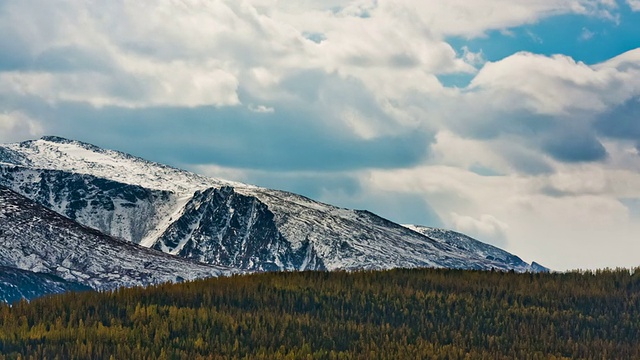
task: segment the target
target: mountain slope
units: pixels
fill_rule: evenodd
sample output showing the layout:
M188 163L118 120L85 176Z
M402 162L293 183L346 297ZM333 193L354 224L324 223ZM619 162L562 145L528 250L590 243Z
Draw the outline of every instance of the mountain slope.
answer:
M186 260L109 237L97 231L80 225L6 188L0 186L0 266L5 266L42 273L53 274L66 280L76 282L98 290L111 289L123 286L139 286L164 282L209 277L233 273L231 269L205 265Z
M193 197L186 205L179 220L171 224L153 246L159 250L207 263L227 265L244 269L273 271L285 269L304 269L311 267L316 270L324 270L323 262L314 255L309 245L294 251L278 229L273 220L274 216L265 204L255 198L236 193L232 187L226 186L219 189L211 188L201 191L196 191Z
M416 225L403 225L407 228L431 238L441 243L446 246L458 249L463 252L468 252L476 254L481 258L492 261L518 266L522 261L520 258L501 249L496 247L479 241L464 234L449 230ZM535 272L547 272L550 270L534 262L531 265L531 270Z
M45 137L39 140L6 145L0 149L0 183L83 224L136 243L200 261L252 270L357 269L379 269L401 267L441 267L530 271L532 267L518 258L486 258L483 254L441 242L368 212L338 208L291 193L201 176L112 150L105 150L86 143L54 137Z
M0 302L10 303L23 299L29 300L46 295L63 293L69 291L83 291L90 290L89 287L77 283L66 281L63 279L53 275L33 272L19 269L0 266Z

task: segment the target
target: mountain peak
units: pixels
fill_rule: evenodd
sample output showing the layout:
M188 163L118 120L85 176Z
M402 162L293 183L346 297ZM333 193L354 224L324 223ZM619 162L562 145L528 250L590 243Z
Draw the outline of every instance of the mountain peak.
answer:
M44 141L57 144L64 145L75 145L94 152L105 152L106 150L98 146L94 145L90 143L84 142L77 140L65 138L60 136L52 135L45 135L40 138L39 141ZM130 157L131 155L125 153L117 152L125 156Z
M47 141L51 142L60 143L71 143L75 141L76 140L71 140L63 137L52 135L44 135L46 136L42 136L39 140Z

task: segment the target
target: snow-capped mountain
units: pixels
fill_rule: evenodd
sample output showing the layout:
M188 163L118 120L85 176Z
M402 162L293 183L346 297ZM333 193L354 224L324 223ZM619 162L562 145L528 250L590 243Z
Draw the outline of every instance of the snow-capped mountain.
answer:
M498 257L488 255L474 247L465 247L438 240L365 211L344 209L321 203L296 194L203 176L145 160L117 151L102 149L86 143L54 137L45 137L38 140L0 146L0 183L82 224L146 247L212 264L236 267L253 271L269 270L342 269L380 269L400 267L439 267L535 271L531 266L513 255Z
M0 266L22 269L38 273L52 274L68 281L83 284L97 290L113 289L124 286L139 286L172 281L177 281L231 274L237 271L223 267L202 264L139 246L123 240L114 239L95 230L81 225L18 194L0 185Z
M29 300L46 295L63 293L69 291L86 291L91 289L81 284L67 281L59 277L50 274L38 273L19 269L0 266L0 302L10 303L23 299Z

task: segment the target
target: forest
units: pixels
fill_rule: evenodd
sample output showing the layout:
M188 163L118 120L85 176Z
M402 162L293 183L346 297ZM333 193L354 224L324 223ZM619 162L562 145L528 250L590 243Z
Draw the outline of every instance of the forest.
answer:
M383 271L266 273L216 278L176 284L165 284L144 288L125 288L108 292L75 292L0 306L0 359L469 359L640 359L640 268L556 273L524 273L438 269L400 269Z

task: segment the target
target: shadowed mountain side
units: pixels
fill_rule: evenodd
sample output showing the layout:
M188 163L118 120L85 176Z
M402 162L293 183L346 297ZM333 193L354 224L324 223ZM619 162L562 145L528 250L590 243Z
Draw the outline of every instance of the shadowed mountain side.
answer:
M91 290L90 287L73 282L67 281L59 277L49 274L38 273L2 266L0 266L0 302L5 302L10 304L21 299L31 300L46 295L63 293L69 291L84 291Z
M124 286L140 286L170 281L177 282L185 280L231 274L233 270L228 268L205 265L139 246L125 241L112 238L97 231L80 225L0 185L0 266L7 266L42 273L53 274L66 280L76 282L98 290L112 289Z

